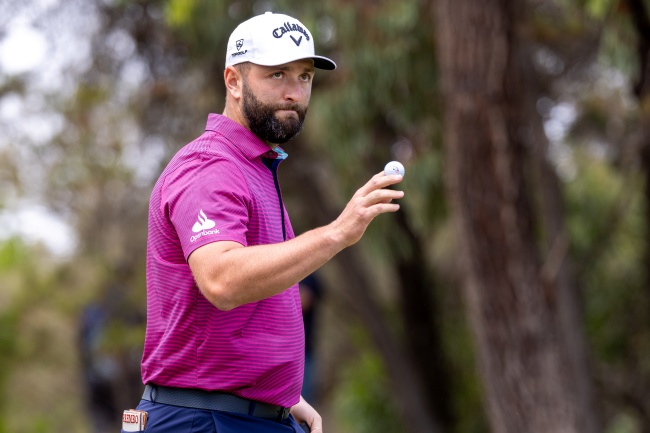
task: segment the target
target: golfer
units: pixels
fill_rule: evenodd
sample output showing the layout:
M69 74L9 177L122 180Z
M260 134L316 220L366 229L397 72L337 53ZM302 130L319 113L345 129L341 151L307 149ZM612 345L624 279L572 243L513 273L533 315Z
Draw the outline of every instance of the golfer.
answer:
M278 165L288 156L280 146L300 132L307 111L315 69L335 70L336 64L328 58L315 55L313 34L299 21L289 16L267 12L241 23L229 37L224 74L226 97L223 115L210 114L203 134L177 152L156 183L150 199L147 263L147 324L142 363L142 377L145 389L136 413L124 414L123 431L142 431L145 417L147 433L231 433L252 432L303 433L301 423L316 433L323 433L322 416L300 396L304 363L304 337L298 283L343 249L357 242L375 216L400 209L392 200L403 197L402 191L385 188L401 181L401 176L377 174L359 189L335 221L295 237L282 198L277 175Z

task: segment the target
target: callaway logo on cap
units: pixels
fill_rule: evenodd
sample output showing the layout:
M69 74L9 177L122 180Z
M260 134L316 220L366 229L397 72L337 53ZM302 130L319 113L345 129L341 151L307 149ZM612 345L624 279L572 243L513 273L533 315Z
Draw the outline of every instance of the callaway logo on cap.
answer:
M315 55L313 37L307 28L298 20L287 15L267 12L264 14L256 16L240 24L230 36L227 47L226 60L226 66L247 62L265 66L273 66L288 63L296 60L309 58L314 60L314 67L321 69L332 70L336 68L336 64L329 58Z

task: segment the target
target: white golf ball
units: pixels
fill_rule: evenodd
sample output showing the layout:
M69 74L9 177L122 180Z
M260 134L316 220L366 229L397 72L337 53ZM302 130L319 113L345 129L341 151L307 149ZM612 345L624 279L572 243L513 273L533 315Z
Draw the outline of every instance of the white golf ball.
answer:
M392 161L388 163L387 163L384 169L385 176L386 175L399 175L404 176L405 172L405 168L404 167L400 162L396 161Z

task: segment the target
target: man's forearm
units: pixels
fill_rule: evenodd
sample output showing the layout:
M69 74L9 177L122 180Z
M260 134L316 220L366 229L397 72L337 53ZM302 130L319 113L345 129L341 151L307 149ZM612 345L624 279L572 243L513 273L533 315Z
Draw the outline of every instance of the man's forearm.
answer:
M203 248L199 251L202 257L190 257L189 263L191 267L194 259L210 261L208 266L202 266L203 271L194 271L196 281L205 297L220 309L227 310L272 296L292 286L313 272L328 261L346 246L342 238L337 235L337 231L332 224L309 231L283 243L245 247L235 243L229 243L232 248L223 251L223 243L219 242L211 248Z

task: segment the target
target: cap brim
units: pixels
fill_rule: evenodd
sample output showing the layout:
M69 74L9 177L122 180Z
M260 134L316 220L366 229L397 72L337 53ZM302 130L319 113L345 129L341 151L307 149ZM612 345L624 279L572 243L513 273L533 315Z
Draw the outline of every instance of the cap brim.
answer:
M321 56L316 56L312 57L314 61L314 67L319 69L328 70L332 70L336 69L337 66L335 62L328 58Z
M335 62L328 58L323 56L315 56L302 57L296 58L278 59L276 56L272 59L242 59L242 61L247 61L256 64L264 66L275 66L284 64L292 62L297 60L308 59L312 59L314 62L314 67L319 69L328 70L334 70L337 66Z

